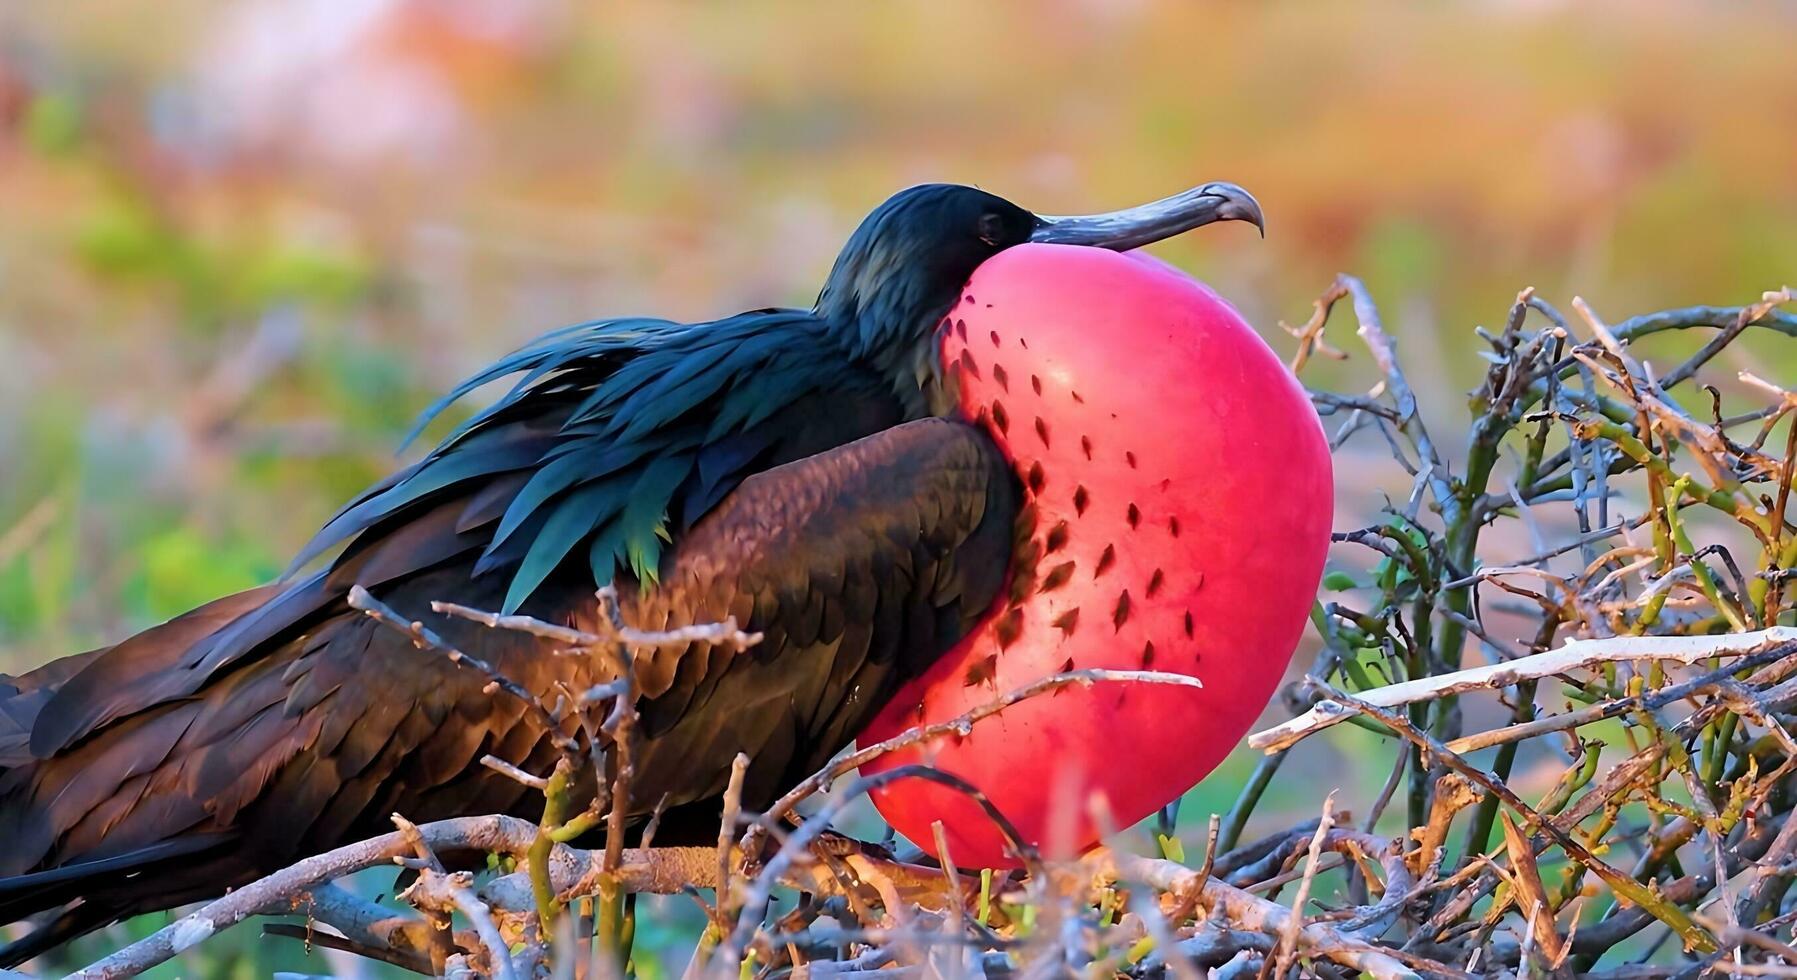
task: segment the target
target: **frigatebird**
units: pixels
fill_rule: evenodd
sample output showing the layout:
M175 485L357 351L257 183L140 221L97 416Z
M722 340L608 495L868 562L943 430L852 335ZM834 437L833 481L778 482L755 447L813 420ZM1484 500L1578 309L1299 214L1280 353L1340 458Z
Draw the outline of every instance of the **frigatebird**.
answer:
M555 762L554 734L517 700L485 692L488 677L415 645L347 605L357 585L533 691L582 687L598 678L592 658L557 656L552 641L432 615L433 599L592 628L600 614L595 585L615 584L625 619L645 629L732 617L765 639L743 654L702 643L639 653L640 735L630 813L643 818L659 800L703 814L723 793L734 756L750 754L743 804L763 807L849 743L892 694L990 614L1011 570L1027 482L981 429L960 415L936 345L944 314L979 264L1027 241L1129 250L1216 220L1262 221L1256 200L1235 184L1210 183L1144 206L1095 216L1042 217L985 191L946 183L909 188L878 206L849 237L811 309L763 309L702 323L635 318L601 320L550 332L458 385L426 417L495 380L519 380L416 463L367 490L327 522L283 581L218 600L120 642L0 682L0 923L46 914L42 926L0 953L8 966L117 919L211 897L307 855L384 831L394 811L418 821L501 811L536 818L542 798L478 762L487 753L540 773Z

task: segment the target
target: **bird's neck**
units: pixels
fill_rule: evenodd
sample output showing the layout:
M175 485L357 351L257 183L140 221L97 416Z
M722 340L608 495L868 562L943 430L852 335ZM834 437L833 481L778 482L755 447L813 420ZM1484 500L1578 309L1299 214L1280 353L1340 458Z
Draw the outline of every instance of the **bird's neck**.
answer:
M820 295L814 312L830 325L832 334L842 341L852 358L888 380L910 418L950 415L956 401L946 387L940 359L940 338L944 317L956 299L956 291L942 297L941 290L906 289L904 282L889 282L866 292L832 282Z

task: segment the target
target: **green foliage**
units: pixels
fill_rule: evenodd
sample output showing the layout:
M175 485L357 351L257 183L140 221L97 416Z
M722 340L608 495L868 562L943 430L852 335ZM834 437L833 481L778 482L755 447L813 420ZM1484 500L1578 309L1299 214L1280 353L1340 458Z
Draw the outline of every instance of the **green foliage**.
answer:
M102 277L136 285L166 289L176 300L188 326L215 333L226 318L253 314L278 304L299 303L340 310L361 297L370 286L370 271L358 257L294 242L242 241L216 242L194 234L157 212L145 195L120 185L91 207L75 229L72 247L75 256Z
M151 620L166 619L211 600L265 583L279 573L284 563L267 553L266 546L247 535L225 541L189 525L176 525L145 538L139 546L140 566L124 588L133 608L140 609Z
M1326 573L1322 581L1322 588L1328 591L1339 592L1358 588L1359 584L1353 575L1347 572L1339 570L1333 570Z
M66 94L49 92L32 99L27 106L20 127L24 142L35 151L48 157L62 157L73 153L78 146L82 133L82 112L76 101Z

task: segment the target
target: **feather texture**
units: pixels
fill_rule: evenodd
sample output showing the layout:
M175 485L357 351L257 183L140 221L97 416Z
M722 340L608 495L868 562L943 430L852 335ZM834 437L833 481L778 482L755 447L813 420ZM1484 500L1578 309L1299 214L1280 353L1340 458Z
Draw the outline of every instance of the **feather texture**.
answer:
M504 597L504 579L471 577L480 546L454 527L465 500L438 499L428 515L359 545L352 560L274 594L263 589L219 602L81 662L70 677L28 675L12 683L0 715L28 728L61 729L40 693L51 686L77 715L100 720L78 733L60 730L57 748L0 769L0 922L83 898L55 926L17 951L130 914L209 894L339 842L380 832L395 809L417 820L497 810L534 818L540 799L477 763L489 751L537 772L555 762L550 734L512 700L484 692L487 679L346 608L343 595L362 578L386 601L537 692L598 682L591 660L558 655L545 640L433 616L428 602L441 598L490 608ZM631 807L641 817L664 793L675 806L703 805L720 793L738 750L753 754L747 803L758 807L841 748L891 692L966 632L1001 591L1018 491L1002 457L981 433L958 423L926 418L752 473L672 543L662 557L658 585L620 573L628 618L647 627L736 616L768 639L746 655L697 644L639 654L643 741ZM565 567L531 592L523 611L591 628L598 613L586 569ZM220 636L261 637L249 651L214 661ZM397 575L394 549L427 555L428 567ZM115 671L150 667L147 688ZM146 702L142 690L181 692ZM118 691L141 692L137 702L120 703Z

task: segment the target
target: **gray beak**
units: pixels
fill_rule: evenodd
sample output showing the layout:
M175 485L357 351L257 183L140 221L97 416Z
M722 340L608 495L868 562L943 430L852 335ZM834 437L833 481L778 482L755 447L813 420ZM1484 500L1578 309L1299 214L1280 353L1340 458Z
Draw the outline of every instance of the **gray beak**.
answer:
M1165 239L1213 222L1232 220L1249 221L1266 234L1262 211L1254 197L1241 187L1228 182L1212 182L1153 202L1122 210L1090 215L1068 216L1038 216L1038 225L1031 238L1034 242L1094 246L1124 251Z

